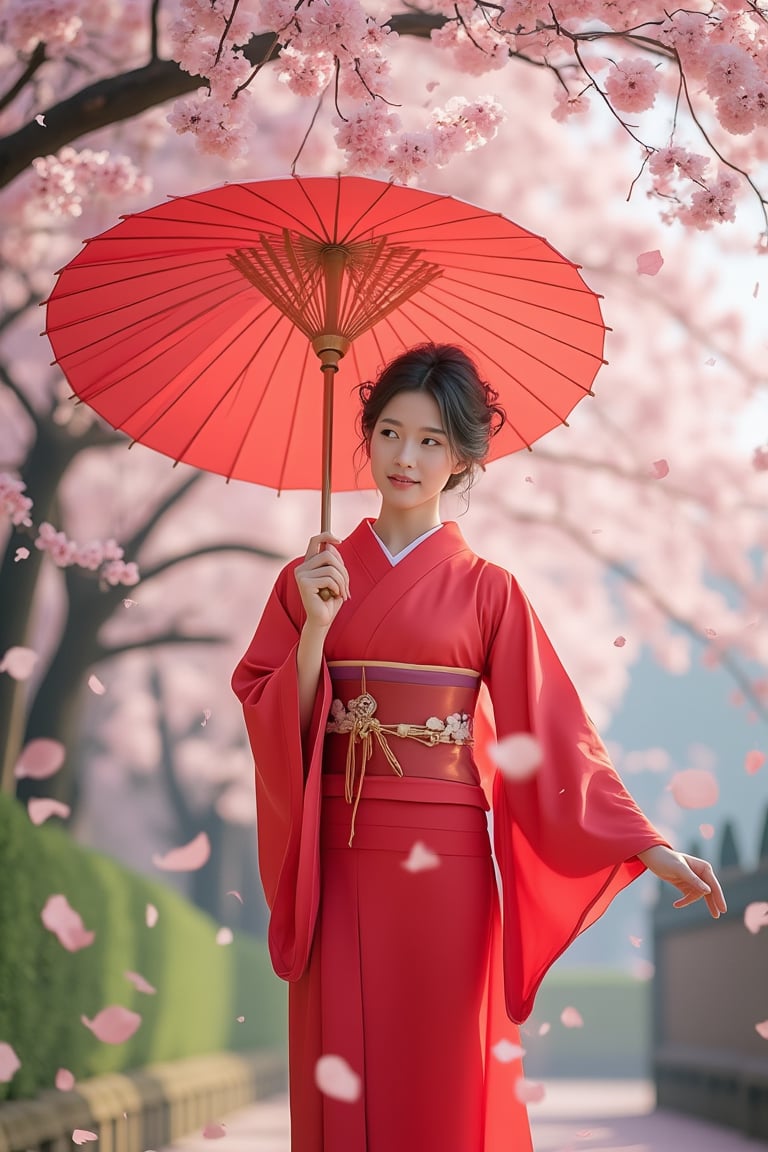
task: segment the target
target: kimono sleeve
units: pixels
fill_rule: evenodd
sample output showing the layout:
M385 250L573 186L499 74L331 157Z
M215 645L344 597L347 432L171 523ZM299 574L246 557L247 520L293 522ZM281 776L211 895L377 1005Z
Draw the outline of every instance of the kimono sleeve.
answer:
M512 577L496 568L501 581L494 586L496 629L490 644L485 677L492 705L497 739L517 733L532 733L540 743L544 758L534 775L518 781L497 770L493 780L492 799L494 846L502 887L505 992L507 1013L514 1022L522 1023L531 1013L536 992L547 970L579 934L600 917L616 894L646 869L636 854L666 841L651 825L623 785L570 680L530 604Z
M268 942L273 969L283 980L298 980L305 970L309 956L319 900L319 828L324 728L331 701L331 683L324 661L309 732L302 743L299 707L296 653L303 620L303 610L290 565L279 576L250 645L232 676L232 688L243 705L245 721L255 764L259 874L270 911Z

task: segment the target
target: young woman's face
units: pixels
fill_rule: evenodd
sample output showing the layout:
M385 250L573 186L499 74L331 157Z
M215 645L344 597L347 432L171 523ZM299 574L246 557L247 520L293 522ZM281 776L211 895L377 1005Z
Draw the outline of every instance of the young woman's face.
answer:
M384 408L373 430L370 445L371 468L376 485L386 503L398 508L411 509L437 499L451 475L462 471L465 467L452 456L438 405L428 392L403 391L392 398Z

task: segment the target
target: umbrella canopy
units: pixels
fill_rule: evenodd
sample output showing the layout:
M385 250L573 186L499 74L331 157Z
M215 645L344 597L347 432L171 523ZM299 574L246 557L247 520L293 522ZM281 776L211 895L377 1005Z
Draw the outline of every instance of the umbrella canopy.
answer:
M588 392L603 360L604 327L598 297L584 282L577 267L544 240L507 219L449 196L359 177L293 177L228 185L182 197L121 219L115 227L89 240L59 275L47 305L47 334L72 391L115 428L178 461L226 476L282 489L318 489L322 472L323 387L317 356L342 357L333 383L334 439L331 481L334 491L373 486L367 467L360 470L357 385L374 378L385 362L416 343L457 343L475 359L481 375L498 390L509 420L492 444L492 459L528 446L561 422Z

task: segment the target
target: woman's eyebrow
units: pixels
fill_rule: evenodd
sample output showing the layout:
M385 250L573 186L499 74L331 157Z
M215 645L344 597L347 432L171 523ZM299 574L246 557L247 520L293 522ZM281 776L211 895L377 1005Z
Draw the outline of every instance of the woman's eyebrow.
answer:
M443 429L426 426L422 426L419 431L435 433L441 435L446 436L447 434ZM398 427L403 427L402 422L393 418L387 418L383 417L381 422L389 423Z

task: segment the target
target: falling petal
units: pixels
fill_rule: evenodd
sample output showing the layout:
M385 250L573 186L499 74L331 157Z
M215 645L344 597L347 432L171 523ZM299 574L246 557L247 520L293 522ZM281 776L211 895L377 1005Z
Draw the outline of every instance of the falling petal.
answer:
M70 1070L63 1068L59 1068L56 1074L55 1081L55 1087L61 1091L71 1091L75 1084L75 1078Z
M235 1020L239 1023L243 1023L245 1020L245 1016L238 1016Z
M705 362L704 361L705 366L715 366L716 362L717 362L715 358L710 356Z
M534 480L532 476L528 475L524 478L526 483L533 484Z
M717 636L716 630L708 627L704 629L704 633L708 638L713 638Z
M158 909L153 904L149 903L146 905L145 916L146 925L151 928L155 926L159 917Z
M756 1030L762 1038L768 1039L768 1020L762 1022L755 1025Z
M524 1104L529 1104L539 1102L545 1097L545 1089L543 1084L528 1080L523 1077L519 1077L515 1082L514 1090L518 1101Z
M629 937L630 942L635 948L639 948L642 943L642 938L637 936L631 935Z
M525 1053L525 1049L518 1044L516 1044L506 1039L502 1039L493 1046L491 1050L496 1059L503 1063L508 1063L514 1060L522 1057Z
M131 971L125 971L124 976L138 991L149 995L156 994L156 988L150 984L138 973Z
M614 639L613 643L615 647L622 647L626 645L626 639L623 635L619 635Z
M7 650L0 664L0 672L5 672L14 679L20 681L26 680L31 674L38 659L38 654L30 648L18 646L14 646Z
M433 869L440 866L440 859L438 855L431 850L421 841L415 841L411 849L408 858L400 864L402 867L412 873Z
M90 690L97 695L103 695L106 691L105 686L95 674L92 674L89 678L87 683Z
M715 833L715 829L713 825L709 823L703 823L699 825L699 831L703 838L709 840L713 838Z
M65 819L69 817L71 810L69 806L57 800L50 798L30 798L27 805L29 819L36 826L43 824L48 818L55 815Z
M560 1019L565 1028L578 1028L583 1026L583 1018L576 1008L569 1006L561 1011Z
M438 81L429 81L426 85L426 90L431 93L435 88L439 86L440 82Z
M758 750L751 750L747 755L745 761L745 771L751 775L757 773L765 762L766 758L765 754Z
M643 981L647 981L653 978L655 971L655 967L652 962L644 958L638 957L634 957L631 967L632 975L637 979Z
M47 929L55 934L63 947L70 952L76 952L92 944L95 937L95 932L86 930L79 914L69 904L65 896L58 894L49 897L41 913L41 917L43 924Z
M361 1079L350 1067L342 1057L333 1055L324 1055L319 1058L315 1067L315 1082L320 1091L326 1095L335 1099L351 1102L359 1097L361 1089Z
M243 905L243 899L241 895L238 891L234 890L228 890L226 895L235 897Z
M66 752L63 744L56 740L45 738L40 738L31 741L23 748L14 768L14 775L17 779L27 777L38 779L48 778L57 772L65 760Z
M30 554L30 552L28 548L22 546L17 548L15 552L14 558L14 562L19 562L28 558Z
M35 122L39 125L44 127L48 125L45 124L45 119L44 114L37 114L34 118Z
M129 608L136 605L137 602L135 600L128 598L123 598L122 603L125 608Z
M216 934L216 944L224 946L231 944L234 938L231 930L227 927L221 927Z
M21 1066L21 1064L13 1048L7 1042L0 1042L0 1083L5 1083L10 1081Z
M664 263L662 255L659 249L645 252L637 256L637 273L651 276L655 276L660 270Z
M652 463L651 472L654 478L659 480L665 478L669 473L669 465L666 459L660 459Z
M206 726L207 723L211 716L211 709L204 709L203 715L203 719L201 722L201 726Z
M158 868L170 871L193 871L202 867L210 857L210 842L206 832L201 832L191 841L185 845L170 851L163 856L155 854L152 858L153 864Z
M756 299L758 295L759 291L760 284L759 281L755 283L752 295Z
M493 761L507 778L514 780L522 780L531 777L540 766L543 756L543 751L540 743L532 734L521 732L505 737L497 743L489 745L488 752Z
M205 1126L201 1133L205 1139L219 1139L226 1136L226 1125L219 1123L213 1123Z
M98 1013L92 1020L83 1015L80 1020L100 1041L111 1044L120 1044L129 1039L138 1030L143 1018L137 1013L118 1005L111 1005Z
M752 934L756 934L763 928L768 926L768 903L764 902L753 902L748 905L744 912L744 923L746 927Z
M674 798L680 807L688 809L695 809L708 807L716 804L719 796L719 786L713 773L707 769L687 769L674 774L670 783L670 787Z
M89 1142L98 1140L98 1135L92 1131L80 1129L74 1129L72 1136L72 1140L75 1144L80 1145Z

